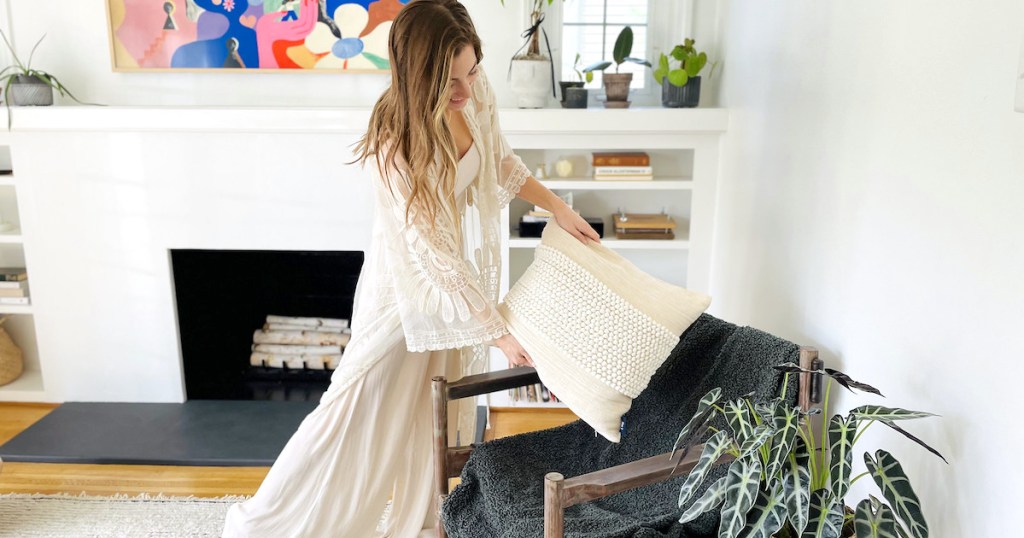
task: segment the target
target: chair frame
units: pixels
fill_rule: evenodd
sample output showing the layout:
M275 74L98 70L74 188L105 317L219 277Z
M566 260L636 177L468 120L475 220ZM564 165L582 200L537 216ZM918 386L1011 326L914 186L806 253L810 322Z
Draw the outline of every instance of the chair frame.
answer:
M698 445L678 464L666 453L574 477L566 478L560 473L552 472L545 475L544 492L544 538L564 538L564 512L566 508L689 473L695 465L701 453L702 445ZM441 519L441 506L449 493L449 480L459 476L475 446L448 447L448 401L485 394L541 382L534 368L515 368L466 377L451 383L444 377L432 377L434 473L438 515L436 534L437 538L448 538ZM821 374L800 373L798 377L799 383L798 403L805 412L821 404ZM823 365L815 348L800 347L800 366L809 370L821 370ZM725 463L733 458L727 454L715 464Z

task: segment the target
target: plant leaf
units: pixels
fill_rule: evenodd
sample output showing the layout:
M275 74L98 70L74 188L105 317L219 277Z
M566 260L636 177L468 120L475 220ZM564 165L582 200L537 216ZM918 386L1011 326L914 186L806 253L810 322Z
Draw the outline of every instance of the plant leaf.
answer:
M726 431L720 431L707 440L705 444L700 457L681 487L678 504L681 508L691 499L696 489L704 480L707 474L713 465L732 445L732 440Z
M893 408L875 405L864 405L851 410L850 413L863 420L895 421L900 420L906 420L938 416L932 413L908 410L900 408Z
M602 71L606 69L612 65L613 62L603 61L601 62L597 62L588 66L583 69L583 72L588 73L594 71Z
M636 64L642 65L648 67L652 67L652 64L648 61L644 59L640 58L631 57L627 57L623 60L629 62Z
M840 531L843 523L843 516L841 503L837 502L831 492L826 489L819 489L811 494L811 499L808 524L800 538L839 538Z
M729 427L737 441L742 444L749 438L753 430L752 419L750 416L748 408L742 399L726 402L724 409L724 414Z
M753 506L749 512L743 534L743 538L771 538L782 526L786 519L786 509L785 500L781 484L776 483L771 492L760 490Z
M891 509L872 495L869 499L865 499L858 503L855 512L855 527L857 538L899 538L896 529L897 522Z
M770 424L762 424L754 429L748 438L739 449L741 459L747 457L756 451L770 439L775 432L774 426Z
M679 523L685 523L691 521L704 513L712 510L716 508L721 504L725 497L727 477L723 476L706 489L702 496L695 501L684 511L679 520Z
M30 51L30 55L28 61L26 65L27 68L31 69L32 62L35 53L38 47L46 36L45 33L36 43Z
M940 458L946 463L949 464L945 457L941 455L938 451L921 440L900 427L893 422L886 420L881 420L882 423L907 437Z
M857 418L853 416L846 418L836 414L830 421L828 435L830 450L830 481L831 491L836 499L843 499L850 486L850 477L852 466L853 443L857 432Z
M671 56L676 60L681 62L685 60L686 56L686 49L681 45L676 45L671 52Z
M908 527L912 535L916 538L927 538L929 533L928 527L922 512L920 502L903 470L901 464L889 453L880 449L875 452L875 459L868 453L864 454L865 463L869 472L882 492L883 496L899 517Z
M790 408L780 405L775 408L774 414L771 418L775 431L771 444L768 461L766 468L766 474L770 482L781 469L793 446L800 423L800 409L796 406Z
M761 469L760 463L756 456L737 459L730 465L727 477L725 497L721 515L718 538L734 538L738 535L745 525L747 514L753 505L759 489Z
M805 369L792 362L787 362L780 365L771 366L773 369L782 373L825 373L821 370L813 370Z
M703 396L698 403L695 413L688 422L681 430L673 447L672 453L669 457L673 457L675 453L683 444L689 434L708 422L711 414L715 411L714 404L720 400L722 393L721 388L714 388Z
M786 506L788 511L790 521L798 534L803 533L808 523L810 499L810 488L811 476L809 467L810 455L806 444L799 435L795 440L792 451L788 454L783 471L783 482Z
M684 70L680 69L676 69L669 72L669 80L671 84L677 87L685 86L688 81L688 75Z
M688 55L685 64L686 73L690 76L697 76L707 63L707 54L702 52L701 53Z
M631 52L633 44L633 32L630 26L626 26L620 31L613 48L613 59L616 64L622 64Z
M869 385L854 380L842 372L829 368L825 368L825 372L844 387L852 392L855 389L876 394L880 396L884 396L879 390Z

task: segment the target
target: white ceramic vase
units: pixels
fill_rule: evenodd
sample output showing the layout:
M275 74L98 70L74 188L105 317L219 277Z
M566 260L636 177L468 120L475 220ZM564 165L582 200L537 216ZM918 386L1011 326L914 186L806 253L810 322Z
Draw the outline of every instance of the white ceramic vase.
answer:
M552 90L552 84L550 60L546 58L536 59L516 59L512 60L510 88L517 98L517 107L522 108L542 108L546 106L548 97Z

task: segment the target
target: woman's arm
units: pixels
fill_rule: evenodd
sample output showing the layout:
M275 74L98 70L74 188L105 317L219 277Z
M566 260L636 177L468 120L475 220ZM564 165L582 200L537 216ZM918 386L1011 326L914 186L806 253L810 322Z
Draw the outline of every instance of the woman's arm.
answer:
M600 237L590 224L588 223L559 197L533 177L529 176L518 192L517 197L551 212L557 224L585 244L589 239L600 243Z

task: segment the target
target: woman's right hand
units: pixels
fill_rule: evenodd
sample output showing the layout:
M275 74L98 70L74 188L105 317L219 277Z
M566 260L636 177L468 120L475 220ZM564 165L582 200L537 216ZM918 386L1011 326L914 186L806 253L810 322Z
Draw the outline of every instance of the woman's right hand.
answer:
M508 359L511 366L534 366L532 359L515 337L510 334L505 334L495 340L495 344L502 350Z

